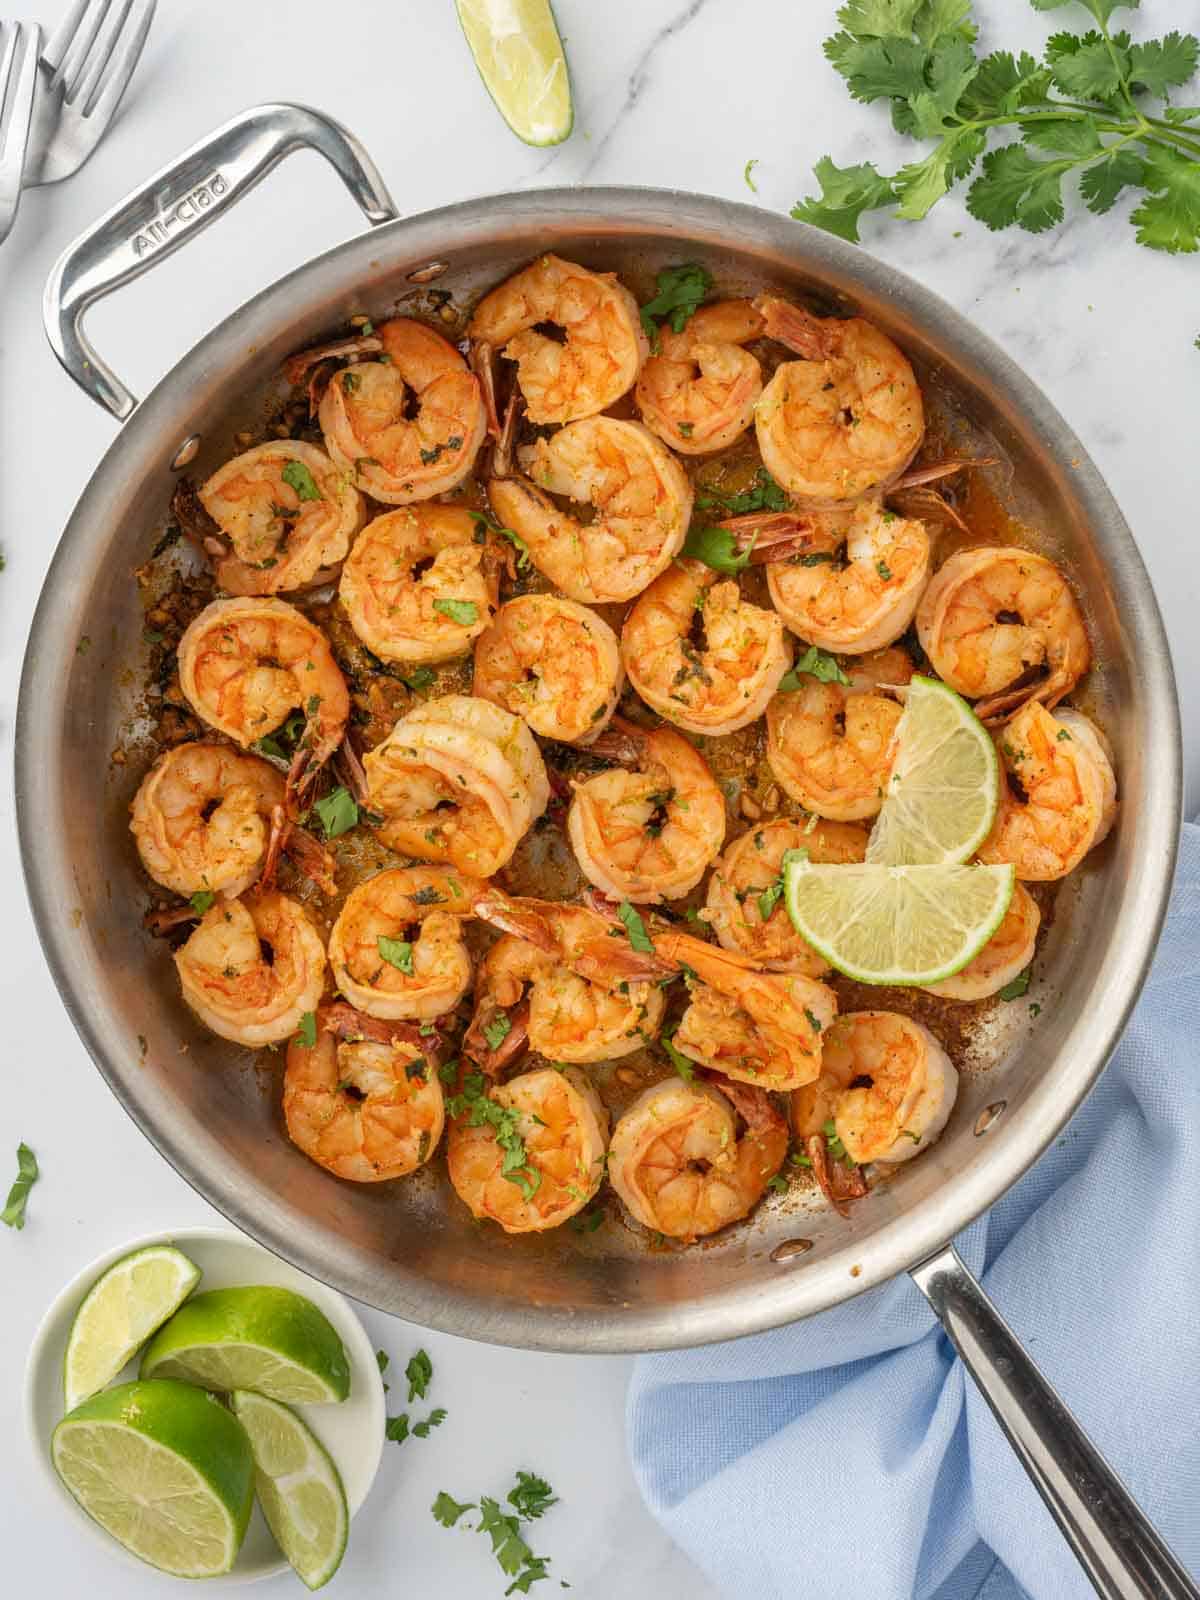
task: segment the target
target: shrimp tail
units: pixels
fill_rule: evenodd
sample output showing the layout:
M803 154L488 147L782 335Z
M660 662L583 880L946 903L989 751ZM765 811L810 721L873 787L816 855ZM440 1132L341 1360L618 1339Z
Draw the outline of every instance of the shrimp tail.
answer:
M644 755L645 741L645 731L621 715L615 714L604 731L587 746L587 754L624 766L636 766Z
M1000 458L950 458L906 471L895 482L892 490L903 490L929 484L967 469L993 467L1001 464Z
M847 1167L844 1163L830 1161L827 1141L823 1133L805 1137L804 1144L819 1186L834 1209L845 1219L849 1216L848 1201L865 1196L870 1191L860 1167Z
M325 895L331 897L337 893L334 857L309 830L294 822L286 824L281 847L301 873ZM274 828L274 809L271 822Z
M577 975L587 981L610 987L622 981L651 981L674 975L678 969L676 965L651 953L636 951L625 942L606 937L602 937L586 942L570 964Z
M495 1078L513 1061L525 1051L528 1042L529 1002L524 998L512 1009L504 1009L493 996L484 996L478 1005L463 1040L463 1052L490 1077ZM487 1031L499 1016L505 1016L509 1028L497 1046L492 1046L487 1037Z
M720 521L718 526L733 534L738 549L749 556L752 565L762 565L784 561L795 556L813 552L833 558L829 537L818 529L811 515L802 511L753 512Z
M293 386L301 383L311 368L326 361L338 359L345 360L359 355L376 353L383 349L382 341L377 337L365 335L349 339L331 342L295 353L285 361L282 369L286 381Z
M970 533L969 527L961 515L939 490L928 487L913 487L888 492L888 504L894 506L906 517L925 522L947 522L961 532Z
M366 807L369 801L369 789L368 782L363 764L347 732L333 760L336 772L359 806Z
M731 1102L750 1130L755 1133L778 1132L781 1128L786 1129L786 1120L766 1091L760 1087L735 1081L715 1071L702 1074L709 1081Z
M170 514L191 544L205 557L221 558L228 553L228 544L219 526L205 508L191 479L182 478L176 488L170 504Z
M837 320L830 318L818 318L803 308L779 297L761 294L753 302L754 309L762 316L766 336L776 340L806 359L823 360L835 355L837 346Z
M347 1002L335 1001L320 1007L317 1014L318 1029L348 1041L366 1040L387 1044L400 1042L418 1047L428 1055L435 1055L441 1043L440 1036L436 1032L422 1034L415 1023L404 1021L391 1021L371 1017L359 1011Z
M471 901L473 914L490 925L534 945L539 949L550 952L558 951L558 943L552 928L536 902L511 897L489 884Z
M144 926L154 937L164 937L179 927L191 922L199 920L201 913L189 905L179 905L153 908L147 911L143 920Z
M480 340L472 343L467 362L478 380L485 411L488 434L498 443L502 434L497 401L496 356L494 346L489 342Z

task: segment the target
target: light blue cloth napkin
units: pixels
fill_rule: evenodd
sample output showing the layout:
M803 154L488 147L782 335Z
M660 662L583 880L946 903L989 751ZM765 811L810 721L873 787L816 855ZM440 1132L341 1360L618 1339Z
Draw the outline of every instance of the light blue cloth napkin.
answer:
M904 1277L836 1309L773 1333L710 1348L640 1359L629 1395L628 1438L634 1469L647 1504L671 1535L726 1594L739 1600L786 1600L843 1595L870 1600L1092 1600L1092 1590L915 1287ZM1062 1137L1012 1191L958 1239L958 1248L1036 1360L1188 1569L1200 1575L1200 929L1200 826L1187 826L1169 918L1146 991L1108 1070Z

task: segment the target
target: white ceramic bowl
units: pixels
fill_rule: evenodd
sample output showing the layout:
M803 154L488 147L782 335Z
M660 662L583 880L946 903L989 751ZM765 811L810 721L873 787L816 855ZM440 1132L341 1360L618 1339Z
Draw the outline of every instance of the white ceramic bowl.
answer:
M202 1271L196 1291L241 1285L262 1284L289 1288L311 1299L331 1322L343 1341L350 1367L351 1391L342 1404L302 1406L296 1408L333 1457L343 1481L352 1518L364 1501L377 1472L384 1442L385 1412L384 1391L373 1347L351 1304L341 1294L297 1270L239 1233L213 1228L187 1228L174 1233L160 1232L127 1241L103 1254L75 1275L51 1304L35 1335L26 1368L25 1414L34 1456L66 1513L117 1558L150 1571L85 1514L59 1480L50 1455L51 1434L63 1414L62 1372L66 1345L74 1316L86 1292L106 1269L133 1250L165 1242L179 1247ZM289 1570L256 1505L234 1571L209 1583L247 1583ZM136 1358L115 1382L136 1378Z

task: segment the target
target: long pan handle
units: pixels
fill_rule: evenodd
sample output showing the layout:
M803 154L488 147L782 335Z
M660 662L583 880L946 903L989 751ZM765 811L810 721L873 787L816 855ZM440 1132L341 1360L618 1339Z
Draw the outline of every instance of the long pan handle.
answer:
M1156 1532L1114 1472L1046 1380L951 1245L911 1271L1034 1484L1102 1600L1200 1600L1200 1592Z

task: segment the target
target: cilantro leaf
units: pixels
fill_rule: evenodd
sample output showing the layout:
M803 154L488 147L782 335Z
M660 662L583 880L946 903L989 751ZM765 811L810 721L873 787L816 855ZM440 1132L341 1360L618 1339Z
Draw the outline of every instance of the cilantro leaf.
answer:
M709 487L700 488L696 497L697 507L702 510L720 509L729 515L740 515L761 510L774 511L786 510L789 504L787 494L775 481L764 466L756 470L751 487L744 491L731 494Z
M518 1470L516 1474L517 1483L506 1497L523 1520L534 1520L540 1518L558 1500L547 1481L534 1473Z
M1073 120L1063 119L1049 119L1022 125L1026 144L1053 153L1058 153L1083 159L1101 153L1104 147L1100 138L1098 126L1093 117Z
M322 495L309 468L299 460L288 460L281 471L281 479L294 490L301 502L323 500Z
M847 82L851 95L862 103L871 103L882 98L910 99L926 90L925 70L929 52L911 37L898 36L857 39L843 32L825 43L825 52Z
M835 682L848 687L851 681L833 655L811 645L798 660L795 665L779 682L778 692L791 692L801 688L800 675L809 675L822 682Z
M312 1049L316 1047L317 1033L315 1012L305 1011L302 1015L295 1037L302 1046L308 1049Z
M1200 246L1200 163L1172 150L1159 146L1147 146L1144 183L1150 194L1132 213L1131 220L1137 229L1138 242L1153 248L1175 253L1194 253Z
M757 905L760 916L765 923L771 916L777 903L784 893L782 877L773 883L757 897Z
M0 1212L0 1221L10 1227L20 1230L24 1228L26 1207L31 1188L40 1176L38 1164L33 1151L23 1142L19 1142L16 1153L18 1170L17 1175L9 1191L5 1206Z
M738 550L735 534L721 527L692 524L680 554L701 561L716 571L732 575L739 574L750 562L750 552Z
M870 162L839 169L827 155L816 162L814 173L821 187L821 196L796 203L789 213L794 219L809 223L853 243L860 243L858 225L863 212L887 205L896 199L892 181L882 176Z
M679 1076L689 1083L694 1081L696 1064L688 1057L683 1054L673 1043L673 1033L660 1035L659 1042Z
M303 712L295 710L273 734L262 737L253 743L252 748L257 752L265 756L272 757L286 764L290 763L305 724L305 718Z
M395 1417L387 1417L385 1424L385 1437L388 1441L401 1443L405 1441L409 1435L409 1418L407 1412Z
M1122 8L1133 10L1139 8L1140 0L1078 0L1102 25L1106 25L1114 11ZM1072 0L1030 0L1035 10L1046 12L1059 9Z
M490 1049L495 1050L499 1048L510 1032L512 1027L511 1021L507 1014L502 1011L497 1011L491 1019L483 1025L482 1031Z
M393 939L379 934L377 938L377 949L381 959L407 976L414 976L413 959L413 946L411 942Z
M432 1363L424 1349L419 1349L406 1365L405 1374L409 1384L408 1400L410 1404L416 1398L425 1398L432 1375Z
M705 267L691 263L658 272L656 279L657 294L640 308L642 326L655 349L657 345L659 321L668 320L673 331L680 332L697 309L712 286L713 278Z
M443 1423L448 1413L444 1408L434 1408L428 1417L413 1425L412 1431L415 1437L425 1438L429 1436L430 1431Z
M1135 87L1164 98L1170 89L1187 83L1195 75L1200 57L1200 41L1193 35L1173 31L1162 39L1145 41L1132 45L1129 51L1130 79Z
M338 837L356 826L359 820L359 808L346 787L338 786L325 796L317 800L313 808L318 814L327 839Z
M974 120L1001 115L1043 98L1050 82L1050 73L1041 67L1033 56L1023 50L1018 57L1007 51L996 51L980 61L978 71L968 87L958 109L961 114Z
M475 602L456 599L438 598L433 601L433 610L445 616L456 624L467 626L474 624L478 619L478 607Z
M215 894L208 890L200 890L190 896L189 903L192 909L200 916L205 915L215 902Z
M533 1554L520 1534L518 1517L504 1513L494 1497L482 1496L479 1505L481 1519L477 1531L488 1533L492 1541L492 1552L501 1568L509 1576L514 1576Z
M1117 35L1115 40L1109 40L1099 33L1092 31L1083 35L1057 33L1047 41L1046 54L1054 85L1071 98L1107 101L1118 95L1129 76L1129 53L1118 40L1128 44L1127 36Z
M433 684L436 678L435 670L426 666L416 666L402 673L396 673L399 680L404 683L406 687L415 692L426 689Z
M1040 162L1032 159L1020 143L1011 143L989 152L984 158L982 172L969 189L967 204L969 212L993 230L1018 223L1029 232L1040 232L1062 220L1061 177L1069 162Z
M952 182L967 175L983 152L986 144L986 134L969 128L950 133L922 162L910 164L900 169L894 180L895 196L899 203L897 215L908 220L920 220L947 191Z
M644 922L638 911L628 900L623 900L618 907L617 914L627 932L630 944L633 950L640 953L653 953L654 946L646 930Z
M1085 203L1094 213L1101 214L1109 211L1125 186L1142 186L1145 182L1145 162L1129 149L1116 149L1104 159L1096 162L1084 170L1080 177L1080 190Z
M912 20L912 29L926 46L936 45L941 39L958 39L970 44L977 40L978 30L971 17L971 0L925 0Z
M1024 995L1029 989L1031 978L1030 968L1026 968L1007 984L997 991L997 997L1002 1000L1009 1001L1016 999Z
M461 1503L444 1491L439 1491L431 1507L432 1516L444 1527L453 1528L465 1513L476 1508L473 1502Z
M922 0L846 0L836 15L839 24L850 33L880 37L905 37L911 32L917 12L922 9Z

